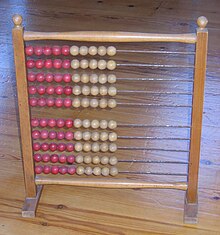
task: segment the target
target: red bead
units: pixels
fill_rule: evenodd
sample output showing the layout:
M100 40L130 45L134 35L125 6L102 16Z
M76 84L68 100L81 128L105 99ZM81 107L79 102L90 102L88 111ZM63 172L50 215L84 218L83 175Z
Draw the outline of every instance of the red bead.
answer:
M42 127L46 127L48 123L48 120L43 118L44 119L40 119L40 126Z
M42 143L41 146L41 150L45 151L49 150L49 144L47 143Z
M45 77L43 73L40 73L36 74L36 80L39 82L43 82L45 79Z
M57 174L59 173L59 166L52 166L51 169L51 173L56 175Z
M34 86L29 86L28 89L29 94L33 94L31 95L36 94L37 90L38 89Z
M43 169L43 171L45 174L49 174L51 171L51 167L46 165L45 165Z
M28 73L28 81L33 82L36 80L36 77L34 73Z
M55 88L55 92L58 96L59 95L63 94L64 90L62 86L58 86Z
M54 94L54 87L52 86L48 86L46 89L46 93L50 95Z
M49 147L50 151L54 152L55 151L57 150L57 144L53 143L50 143Z
M34 160L35 162L39 162L43 160L42 159L41 154L34 154Z
M35 55L39 56L42 55L43 51L43 48L40 46L36 46L35 48L34 46L34 51Z
M68 98L64 99L64 105L67 109L68 108L72 106L72 100Z
M34 51L34 48L31 46L27 46L25 49L25 51L26 55L30 56L33 55Z
M36 142L37 143L33 143L33 147L34 151L39 151L41 147L40 143Z
M48 126L51 127L55 127L56 125L56 120L54 119L49 119L48 122Z
M44 98L39 98L38 100L38 104L41 108L42 107L46 106L46 99Z
M37 90L39 95L41 95L45 94L46 90L45 86L39 86Z
M44 60L38 59L40 60L36 60L35 64L36 68L41 69L44 67Z
M63 45L61 50L62 54L66 56L70 54L70 47L68 45L64 45L64 47Z
M57 132L57 139L60 140L64 139L65 135L64 132Z
M53 63L51 59L46 59L44 63L45 68L49 69L53 67Z
M40 131L36 130L32 131L32 138L35 139L39 139L41 135Z
M65 95L71 95L72 93L72 87L68 86L66 86L65 88L64 86L64 91Z
M43 154L42 157L43 162L49 162L50 160L50 155L48 154Z
M42 130L41 133L41 139L47 139L48 137L48 131L46 130Z
M47 106L49 107L53 107L55 103L55 102L54 98L48 98L46 101Z
M73 155L69 155L67 158L67 162L71 164L75 162L75 157Z
M71 119L67 119L65 122L66 127L69 128L73 127L73 121Z
M58 119L57 122L57 127L61 128L64 127L65 123L66 122L62 119Z
M30 69L35 67L35 61L33 60L27 60L26 64L28 69L29 67Z
M62 82L63 78L62 74L55 74L54 77L54 81L58 83Z
M52 50L50 46L45 46L43 49L43 54L46 55L51 55L52 54Z
M70 63L71 65L70 60L63 60L62 64L62 68L67 69L71 68L70 67Z
M38 127L39 125L39 120L35 118L31 120L31 126L34 127Z
M70 152L74 151L74 144L71 143L67 143L66 145L66 149L69 153Z
M56 108L57 106L58 108L63 106L63 99L62 98L57 98L55 101Z
M59 46L53 46L52 49L53 55L61 55L61 47Z
M66 145L63 143L59 143L57 147L58 151L62 152L66 150Z
M60 69L62 66L62 60L58 59L55 59L53 62L53 67L57 69Z
M41 166L35 166L35 173L37 174L41 174L43 171L43 167Z
M71 82L72 79L70 74L64 74L63 77L63 81L67 83Z
M59 162L62 163L66 163L66 156L63 154L59 156Z
M58 136L57 135L55 131L50 131L49 133L49 137L50 139L54 139Z
M29 101L30 106L34 107L35 106L38 104L38 100L35 98L30 98Z
M65 134L65 139L70 140L72 140L74 136L73 137L73 132L69 131L68 130Z
M59 169L59 173L62 174L66 174L68 172L68 168L65 166L61 166Z
M52 82L53 80L53 74L49 74L51 73L47 74L46 74L45 78L48 83Z
M53 164L54 163L58 162L59 158L57 154L53 154L52 156L51 154L50 160Z
M76 170L77 169L73 166L69 166L71 167L68 167L68 174L72 175L75 174Z

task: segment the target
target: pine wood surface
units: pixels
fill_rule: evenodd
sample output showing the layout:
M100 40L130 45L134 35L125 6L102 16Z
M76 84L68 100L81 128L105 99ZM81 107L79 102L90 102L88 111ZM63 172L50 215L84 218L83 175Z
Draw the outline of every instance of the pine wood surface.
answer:
M219 62L219 12L220 6L219 1L132 1L30 1L26 2L20 1L3 1L0 4L2 22L0 36L1 40L0 81L0 128L1 132L0 161L0 234L61 234L159 234L220 234L220 188L219 168L220 136L219 131L220 123ZM112 30L158 33L159 29L163 33L187 33L195 31L197 17L204 14L208 19L209 39L207 73L207 78L205 88L205 102L203 124L201 156L199 178L199 225L182 225L184 199L185 193L181 191L144 189L140 190L126 189L101 189L46 185L43 191L36 218L32 219L21 218L21 208L25 197L19 138L17 101L11 30L13 26L11 19L14 13L23 14L25 29L39 31ZM182 115L188 115L188 111L175 112L171 109L165 109L162 113L157 109L146 109L144 114L139 115L134 111L141 110L132 108L128 122L134 120L152 122L160 124L168 120L175 124L188 124L189 120L183 120ZM190 84L177 83L173 84L163 82L159 85L150 84L149 88L155 91L168 91L173 88L179 91L188 91L192 88ZM165 62L161 56L146 57L134 55L130 56L128 61L125 55L119 55L119 59L126 62L139 60L146 62L151 61L153 57L158 62ZM186 69L173 69L165 74L174 77L184 78L192 73ZM186 159L185 155L150 154L148 158L171 159L176 158L182 160ZM180 64L185 62L193 63L192 59L179 56L170 59L170 63ZM122 76L128 71L131 75L141 76L144 72L139 69L133 72L131 68L126 68L119 71ZM163 146L174 147L186 147L187 143L171 142L167 141ZM125 117L118 107L111 115L122 121ZM153 70L147 75L158 76L162 74L162 70ZM175 101L190 103L190 99L183 97L178 97ZM192 50L191 45L181 45L178 50ZM163 98L150 97L148 101L164 102ZM40 113L34 112L37 116L49 115L46 110L41 109ZM102 118L108 117L108 112L102 112ZM170 165L168 170L176 170L176 166ZM140 97L134 97L132 101L140 101ZM95 112L91 112L90 118L95 118ZM125 157L127 153L123 152L120 157ZM71 111L66 111L67 115L71 116ZM120 133L130 133L126 129ZM126 84L118 84L122 87L126 87ZM184 171L181 166L177 171ZM179 133L171 133L177 136L181 134ZM124 96L118 98L127 100ZM151 176L147 178L158 180ZM78 117L84 116L79 112ZM172 103L172 99L167 100ZM156 130L161 134L161 130Z

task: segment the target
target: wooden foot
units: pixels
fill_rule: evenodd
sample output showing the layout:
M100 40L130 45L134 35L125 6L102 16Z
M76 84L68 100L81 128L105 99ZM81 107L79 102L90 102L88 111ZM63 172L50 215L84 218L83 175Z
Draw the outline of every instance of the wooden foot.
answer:
M43 185L38 185L37 188L37 192L36 197L32 198L26 198L22 209L22 217L32 218L35 217L36 211L38 204L41 194L43 187Z
M194 203L188 203L187 198L185 199L184 212L184 223L189 224L196 224L198 221L197 215L198 213L198 200Z

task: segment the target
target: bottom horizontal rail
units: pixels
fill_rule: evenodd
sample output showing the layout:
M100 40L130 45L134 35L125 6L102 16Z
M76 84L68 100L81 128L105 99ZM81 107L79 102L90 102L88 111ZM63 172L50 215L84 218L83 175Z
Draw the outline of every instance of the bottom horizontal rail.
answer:
M79 179L65 178L62 179L37 176L35 179L36 184L39 185L50 185L54 184L59 185L66 185L75 186L88 187L109 188L125 188L129 189L136 188L146 188L165 189L171 189L182 190L186 191L187 189L187 182L163 183L147 182L138 180L118 179L89 179L83 178Z

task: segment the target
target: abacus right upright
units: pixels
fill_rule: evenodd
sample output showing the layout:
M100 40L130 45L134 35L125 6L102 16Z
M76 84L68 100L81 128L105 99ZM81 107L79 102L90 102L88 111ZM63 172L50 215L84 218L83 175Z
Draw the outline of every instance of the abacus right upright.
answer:
M61 32L41 32L23 31L21 15L14 15L13 39L19 111L21 140L26 197L22 211L22 217L34 217L36 212L41 193L44 185L68 185L86 187L117 188L125 189L138 188L148 188L182 190L186 192L184 214L184 223L197 223L198 203L198 177L202 123L203 106L208 34L206 27L208 21L204 16L198 17L198 28L196 33L159 34L147 33L95 31ZM194 50L188 50L188 45L195 45ZM163 43L164 47L158 48L157 43ZM150 60L157 57L156 63ZM171 49L167 49L168 45L173 45ZM149 55L148 59L143 59L145 55ZM173 119L176 114L177 120Z

